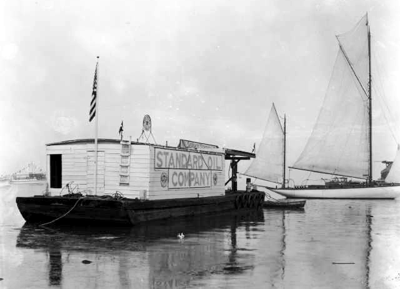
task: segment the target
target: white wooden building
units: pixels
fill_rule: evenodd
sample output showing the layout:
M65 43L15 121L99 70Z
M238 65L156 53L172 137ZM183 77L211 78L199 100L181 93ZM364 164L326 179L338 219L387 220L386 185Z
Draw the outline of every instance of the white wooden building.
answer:
M184 148L170 147L151 144L117 140L113 139L98 139L97 195L112 194L119 192L128 198L142 198L151 200L198 197L225 195L225 181L224 177L225 157L224 150L220 148ZM46 148L47 164L47 179L49 183L49 191L54 195L67 193L66 187L67 183L75 192L79 191L89 194L94 194L95 166L95 147L93 139L79 139L48 144Z

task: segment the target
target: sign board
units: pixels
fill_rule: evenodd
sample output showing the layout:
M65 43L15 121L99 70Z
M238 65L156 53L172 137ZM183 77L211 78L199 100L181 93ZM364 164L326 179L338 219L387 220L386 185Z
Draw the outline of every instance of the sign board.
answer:
M163 187L174 188L198 188L211 187L213 184L216 185L218 177L216 172L221 173L223 169L223 155L204 152L192 152L160 148L155 148L155 158L154 169L168 169L168 174L163 173L161 180ZM168 184L165 183L168 179Z
M192 152L159 148L155 148L155 169L182 169L205 170L209 170L222 171L223 167L223 156L220 154L212 154L205 152Z

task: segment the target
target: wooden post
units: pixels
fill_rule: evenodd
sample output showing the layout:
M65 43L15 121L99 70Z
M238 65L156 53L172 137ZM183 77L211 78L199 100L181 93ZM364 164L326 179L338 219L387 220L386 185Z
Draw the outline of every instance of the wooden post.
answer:
M237 162L239 161L235 161L233 158L231 162L232 176L232 191L237 191Z

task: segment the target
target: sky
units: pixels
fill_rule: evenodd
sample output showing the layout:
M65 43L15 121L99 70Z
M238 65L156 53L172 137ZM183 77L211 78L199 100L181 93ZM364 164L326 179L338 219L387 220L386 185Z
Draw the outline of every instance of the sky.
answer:
M292 164L300 154L312 130L324 98L338 49L336 35L349 31L368 11L371 28L373 49L374 83L386 100L383 105L391 114L385 117L395 132L385 131L380 120L385 110L377 105L374 120L377 125L378 136L374 140L374 147L379 149L377 161L393 158L397 145L394 138L398 132L400 77L400 2L380 0L310 0L300 1L278 0L168 0L91 1L59 0L2 0L0 4L0 138L0 174L10 174L33 162L45 169L45 144L64 140L95 137L94 123L88 120L96 57L100 55L98 78L98 104L99 138L118 138L119 123L124 122L124 135L134 140L141 135L143 115L149 114L152 119L152 133L157 143L176 146L182 138L250 152L254 144L260 142L272 103L274 103L280 115L286 114L288 131L288 165ZM249 163L242 162L239 167L243 172Z

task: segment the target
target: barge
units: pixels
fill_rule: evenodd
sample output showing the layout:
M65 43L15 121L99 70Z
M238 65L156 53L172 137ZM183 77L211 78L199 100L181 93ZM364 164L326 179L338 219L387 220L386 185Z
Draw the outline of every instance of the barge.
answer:
M129 140L105 139L98 139L97 155L93 139L78 139L46 144L47 188L43 195L37 195L29 197L17 197L16 201L19 210L26 222L47 225L53 223L95 223L103 225L132 225L148 221L244 209L253 210L261 209L264 201L265 192L255 191L237 191L237 165L240 160L248 160L255 157L255 154L182 139L177 147L166 146ZM232 176L225 183L225 160L230 161ZM231 188L226 191L225 187L231 181Z

